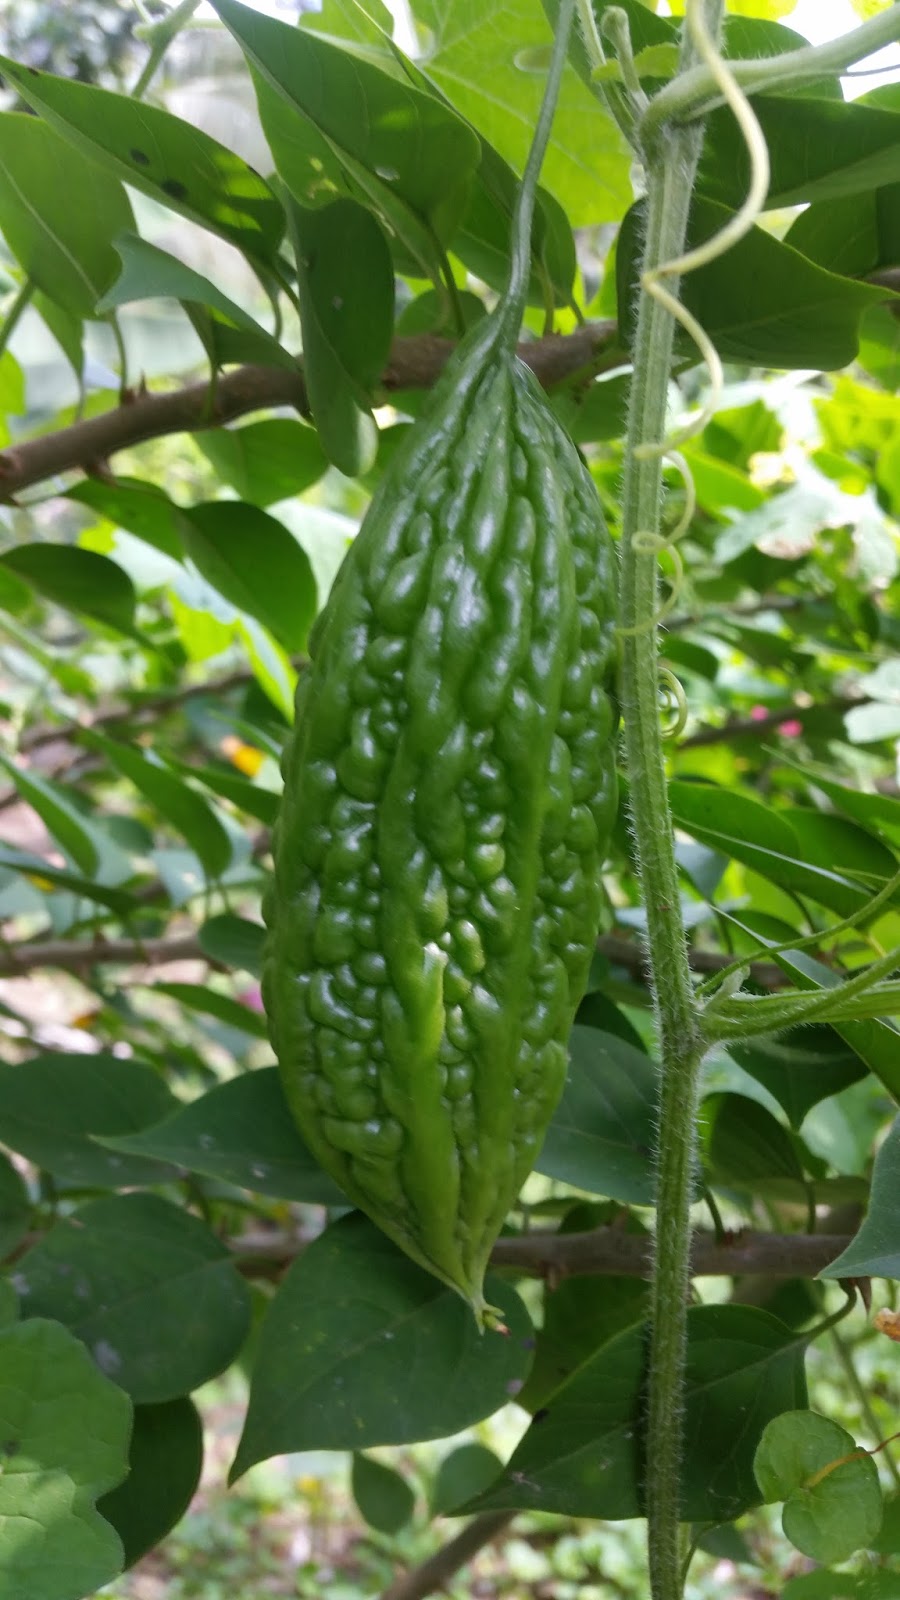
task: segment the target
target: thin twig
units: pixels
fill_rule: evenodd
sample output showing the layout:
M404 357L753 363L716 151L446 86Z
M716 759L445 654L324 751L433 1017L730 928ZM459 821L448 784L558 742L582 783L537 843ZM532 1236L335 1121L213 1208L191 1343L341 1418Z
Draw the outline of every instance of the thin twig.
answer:
M398 1578L382 1592L381 1600L423 1600L442 1587L485 1546L491 1542L511 1521L515 1513L506 1511L484 1513L472 1519L455 1538L420 1565Z
M759 738L778 730L783 724L797 721L804 724L832 711L843 712L867 703L860 699L847 696L834 696L829 699L804 706L790 705L756 719L752 718L730 721L718 727L703 727L679 742L679 750L703 747L747 737Z
M119 451L165 435L201 431L262 409L289 407L308 417L309 403L300 361L294 368L247 365L219 377L214 385L202 381L169 393L139 394L127 403L99 415L0 451L0 500L10 500L29 487L79 469L87 472ZM522 358L547 388L576 376L601 370L604 351L611 360L617 330L612 322L585 323L569 336L552 336L519 346ZM428 335L395 339L381 383L384 393L432 387L453 351L453 342Z

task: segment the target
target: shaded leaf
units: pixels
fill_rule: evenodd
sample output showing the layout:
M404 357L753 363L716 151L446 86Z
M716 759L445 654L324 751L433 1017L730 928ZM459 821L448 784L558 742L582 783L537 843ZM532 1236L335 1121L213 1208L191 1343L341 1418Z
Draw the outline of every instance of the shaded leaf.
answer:
M448 1436L493 1413L518 1392L530 1361L531 1326L517 1295L504 1283L490 1279L486 1293L502 1312L510 1334L479 1333L468 1304L402 1255L368 1220L355 1213L334 1224L307 1249L285 1276L263 1324L245 1428L231 1474L232 1482L257 1461L286 1451L366 1447Z
M216 501L193 506L185 515L185 548L202 575L229 601L265 625L288 652L299 652L306 647L309 628L316 614L317 598L315 582L307 553L282 524L255 505L232 501Z
M220 428L204 430L195 435L195 442L213 466L220 478L234 488L241 499L262 507L302 493L320 478L326 470L327 462L317 435L312 428L292 418L270 418L235 428Z
M110 1140L110 1147L162 1161L258 1192L313 1204L340 1205L347 1201L334 1182L318 1167L297 1132L282 1091L277 1067L250 1071L220 1085L152 1126L144 1126L138 1134Z
M17 1264L15 1283L25 1317L51 1317L64 1324L86 1345L98 1366L139 1403L156 1404L182 1396L221 1372L235 1358L247 1335L250 1318L249 1292L224 1245L195 1216L153 1195L132 1193L93 1201L58 1222Z
M352 1491L357 1508L369 1526L388 1536L398 1533L409 1521L413 1513L415 1501L413 1491L400 1474L391 1468L359 1452L354 1452L352 1460Z
M850 1244L834 1262L818 1275L825 1278L869 1277L900 1278L900 1119L893 1124L875 1159L868 1210L862 1225Z
M177 1103L161 1077L149 1065L103 1053L69 1055L52 1052L15 1065L0 1063L0 1140L38 1166L76 1185L113 1187L160 1182L169 1175L169 1169L142 1157L125 1157L105 1151L93 1142L92 1135L128 1134L169 1114Z
M146 102L67 78L57 77L0 57L2 75L66 140L163 205L222 235L250 257L274 262L284 227L283 211L268 185L239 157L194 126Z
M729 1045L729 1053L738 1064L764 1085L782 1106L794 1128L799 1130L810 1108L829 1096L836 1094L865 1075L865 1067L852 1049L842 1042L837 1032L826 1025L812 1025Z
M127 635L133 634L136 594L132 580L121 567L107 556L73 546L44 542L18 545L0 557L4 567L22 579L45 598L68 610L79 613Z
M20 796L38 814L49 832L82 872L92 876L98 868L98 855L96 841L82 813L69 803L63 791L56 788L52 782L17 766L0 753L0 766L7 772Z
M185 1514L199 1482L203 1459L203 1432L199 1415L190 1400L182 1397L156 1406L135 1406L127 1478L98 1502L98 1510L115 1529L123 1544L126 1569L159 1543Z
M149 992L166 995L199 1014L209 1016L231 1028L235 1028L260 1039L268 1038L265 1018L242 1002L218 991L203 985L177 982L161 982L153 985Z
M207 875L213 878L220 876L232 861L232 841L222 822L207 802L151 751L145 752L134 746L115 741L92 730L84 729L80 735L82 740L105 757L114 768L131 782L144 797L187 842L200 860Z
M576 1024L570 1036L570 1068L563 1094L552 1120L536 1166L537 1170L590 1193L604 1195L627 1204L652 1204L654 1188L652 1154L656 1117L656 1069L648 1057L616 1036Z
M116 258L110 242L120 231L135 226L130 203L120 182L41 120L29 115L9 111L0 113L0 226L6 243L30 281L66 313L78 319L95 315L95 307L117 272Z
M31 1210L31 1203L23 1181L7 1157L0 1153L0 1260L9 1255L27 1232ZM4 1321L0 1315L0 1324Z
M124 529L173 559L179 560L183 553L182 528L182 511L153 483L127 479L110 480L91 477L83 479L67 490L67 498L91 509L117 527Z
M266 933L263 924L229 913L223 913L205 920L198 930L199 943L205 954L211 959L236 969L249 971L258 978L261 974L262 954Z
M474 1441L459 1446L440 1462L431 1490L429 1507L431 1516L452 1515L456 1508L485 1490L502 1471L502 1463L493 1450L482 1444Z

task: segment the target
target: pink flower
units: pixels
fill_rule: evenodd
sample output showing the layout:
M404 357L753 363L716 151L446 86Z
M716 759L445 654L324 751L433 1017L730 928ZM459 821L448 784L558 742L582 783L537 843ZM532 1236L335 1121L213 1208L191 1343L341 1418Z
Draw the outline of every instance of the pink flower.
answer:
M251 1010L258 1013L264 1013L264 1008L261 993L259 985L255 985L243 992L237 997L240 1003L246 1006Z
M778 725L778 731L783 737L792 739L800 736L803 731L803 725L801 721L797 719L790 719Z
M752 721L758 721L765 720L769 714L766 707L759 705L752 707L749 714Z

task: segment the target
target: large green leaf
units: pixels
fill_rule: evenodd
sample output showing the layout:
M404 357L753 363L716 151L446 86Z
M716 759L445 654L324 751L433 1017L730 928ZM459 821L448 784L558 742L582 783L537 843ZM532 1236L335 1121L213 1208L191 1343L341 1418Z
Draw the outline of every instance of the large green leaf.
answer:
M246 1424L231 1475L233 1480L258 1461L291 1450L356 1448L448 1436L495 1412L517 1392L531 1362L532 1328L517 1294L500 1281L489 1279L488 1298L501 1309L509 1333L480 1332L465 1302L404 1256L367 1220L356 1212L333 1225L308 1248L285 1276L263 1324L254 1370Z
M541 98L544 73L530 64L542 58L550 42L550 30L540 0L417 0L415 14L428 31L429 52L421 65L428 76L516 170L522 171ZM552 136L544 165L544 181L576 227L620 218L630 202L629 159L617 129L573 71L567 70L560 93Z
M812 203L794 220L786 236L786 242L829 271L861 278L881 267L891 267L900 257L900 228L897 223L900 206L900 184L892 183L873 189L868 187L850 194Z
M222 1371L237 1356L250 1328L249 1292L225 1246L195 1216L153 1195L134 1193L99 1199L62 1218L17 1264L16 1285L24 1316L54 1317L85 1343L99 1367L139 1403L158 1404L186 1394Z
M144 1063L105 1054L41 1054L16 1065L0 1064L0 1141L38 1166L69 1182L87 1186L116 1187L163 1181L172 1170L142 1156L127 1157L107 1151L93 1142L93 1135L129 1134L170 1114L177 1103L160 1075Z
M167 1162L261 1193L312 1204L339 1205L347 1203L341 1191L315 1162L300 1137L284 1097L276 1067L247 1072L213 1089L160 1122L144 1127L136 1134L104 1141L112 1149Z
M372 214L352 200L344 199L317 209L291 204L289 215L296 262L304 357L304 372L310 403L323 448L330 461L348 476L365 474L373 465L377 449L377 432L368 409L368 396L379 380L389 354L393 324L394 286L391 258L383 232Z
M308 555L284 525L257 506L235 501L213 501L192 507L185 515L184 535L186 551L207 581L235 606L262 622L289 653L303 651L317 608L316 587Z
M283 210L267 184L239 157L194 126L150 104L68 78L57 77L0 57L0 69L7 84L15 88L67 141L158 202L223 236L251 258L274 263L284 228Z
M686 276L680 290L683 303L698 318L723 358L750 365L828 370L844 367L857 356L860 322L863 313L884 299L884 290L827 272L758 226L722 256ZM633 327L633 307L638 275L641 206L630 210L620 230L616 257L620 326ZM732 212L704 196L695 195L692 205L690 236L693 245L710 237L727 222ZM681 348L691 361L697 359L696 348L685 336Z
M210 804L150 751L145 753L138 748L115 741L94 731L85 730L80 737L109 761L116 770L133 783L138 790L188 843L211 878L219 877L231 863L233 850L230 836Z
M235 428L217 428L202 431L195 436L195 443L211 463L220 478L234 488L240 499L261 507L302 493L324 474L327 464L317 433L303 422L286 417L270 418Z
M865 1075L866 1068L853 1049L843 1042L836 1030L824 1025L811 1025L729 1045L729 1055L773 1095L786 1112L792 1126L799 1130L809 1110L823 1099L838 1093Z
M189 1399L179 1398L160 1405L135 1407L127 1479L98 1502L98 1510L112 1524L123 1543L126 1568L131 1566L158 1543L181 1520L198 1485L203 1461L203 1433L200 1417Z
M131 206L121 183L37 117L4 111L0 115L0 232L29 280L65 312L77 318L94 316L96 305L116 275L117 261L110 242L118 233L134 227Z
M265 364L296 368L295 358L245 310L222 292L205 277L172 255L138 236L125 232L115 239L115 249L121 263L121 274L104 296L99 309L110 310L131 302L165 296L180 301L187 307L200 307L212 312L226 327L238 330L249 338L240 347L240 359L261 361Z
M122 568L107 556L69 545L42 542L21 544L5 552L0 559L5 568L21 578L45 598L66 609L81 614L127 635L133 634L136 594L132 580Z
M457 226L480 154L477 138L450 106L308 30L293 28L233 0L214 0L216 11L235 36L262 82L258 92L261 117L279 172L301 206L318 206L350 190L390 221L427 271L436 258L435 241L447 242Z
M67 498L95 512L115 526L126 530L177 561L183 554L182 511L156 484L134 479L111 479L92 477L83 479L67 491Z
M606 1196L628 1204L652 1204L654 1189L652 1154L657 1116L655 1067L648 1057L615 1036L576 1024L570 1036L570 1067L563 1095L551 1122L537 1165L539 1171L591 1193Z
M688 1359L686 1381L686 1431L681 1514L684 1520L719 1522L730 1520L760 1501L752 1469L754 1450L769 1418L806 1403L802 1339L768 1313L747 1306L700 1306L688 1312ZM572 1516L617 1520L642 1515L641 1440L644 1422L645 1328L641 1324L627 1329L604 1346L552 1395L513 1454L501 1480L464 1509L532 1509Z
M126 1474L132 1406L124 1392L98 1371L80 1344L55 1322L31 1320L0 1330L0 1431L4 1461L0 1481L0 1600L80 1600L111 1581L122 1569L122 1545L112 1526L96 1509L97 1498L113 1488Z
M900 1278L900 1119L894 1123L875 1160L868 1211L861 1227L847 1249L819 1275L828 1278L871 1277Z

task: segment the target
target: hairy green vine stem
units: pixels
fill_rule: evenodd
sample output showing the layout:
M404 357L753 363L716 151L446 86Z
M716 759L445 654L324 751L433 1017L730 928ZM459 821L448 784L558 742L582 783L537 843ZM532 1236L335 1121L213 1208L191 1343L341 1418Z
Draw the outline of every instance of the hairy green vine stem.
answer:
M661 1057L661 1097L657 1171L657 1244L653 1285L646 1453L646 1490L652 1600L681 1600L682 1556L679 1526L679 1475L682 1447L681 1398L686 1338L686 1305L690 1258L690 1209L694 1172L697 1083L702 1047L688 964L658 711L658 648L656 628L647 622L657 616L657 548L647 534L660 539L663 455L640 448L665 438L667 397L675 327L671 309L647 291L641 296L634 348L634 371L623 484L620 615L622 624L620 691L633 824L639 854ZM672 130L643 150L647 182L646 241L643 262L643 281L684 252L693 181L701 146L702 128L698 125ZM719 35L724 0L701 0L702 17L713 38ZM686 29L681 69L692 68L696 52Z

